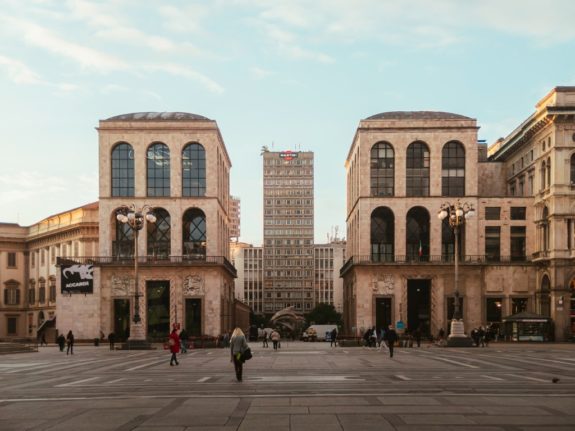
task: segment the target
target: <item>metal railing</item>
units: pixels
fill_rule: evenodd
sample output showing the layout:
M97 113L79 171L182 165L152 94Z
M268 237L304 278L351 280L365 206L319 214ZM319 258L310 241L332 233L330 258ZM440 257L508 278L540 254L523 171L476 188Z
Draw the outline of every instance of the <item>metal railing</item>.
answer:
M358 255L350 257L342 267L340 271L340 275L344 274L354 265L454 265L454 255L425 255L421 256L399 255L389 256L391 255ZM484 255L466 255L460 257L459 263L464 265L468 264L472 265L476 265L510 263L527 263L532 261L525 256L506 256Z
M223 256L186 255L184 256L138 256L138 265L145 266L224 266L227 271L236 278L237 274L236 268ZM81 256L70 258L57 258L57 265L91 264L98 266L134 266L134 256Z

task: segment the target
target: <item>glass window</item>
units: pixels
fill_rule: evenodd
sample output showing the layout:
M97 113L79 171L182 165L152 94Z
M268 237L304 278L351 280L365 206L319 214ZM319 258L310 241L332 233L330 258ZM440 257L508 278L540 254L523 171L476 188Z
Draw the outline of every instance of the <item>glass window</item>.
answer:
M511 226L511 261L524 261L526 256L526 252L525 248L526 244L526 228L523 226Z
M487 261L500 261L500 226L485 226L485 253Z
M528 305L528 298L512 298L512 309L511 314L516 314L522 312L527 311Z
M485 220L500 220L500 207L485 207Z
M198 143L192 143L185 146L182 153L182 194L187 197L192 196L204 196L206 191L206 159L204 147Z
M10 253L7 253L7 266L10 268L15 268L16 266L16 253L12 252L8 252Z
M188 210L184 213L183 220L183 251L185 255L197 257L206 257L206 223L205 214L199 209L193 208Z
M56 298L56 280L55 278L51 276L49 280L49 302L55 302Z
M7 305L16 305L20 304L20 290L18 286L13 284L7 284L5 289L4 290L4 304Z
M171 240L171 232L170 215L164 208L155 208L153 213L156 218L156 222L154 223L147 222L147 253L149 256L164 257L168 257L170 254Z
M463 145L458 142L450 142L445 144L442 150L442 196L465 196L465 151Z
M442 221L442 259L445 261L449 261L453 260L455 253L454 229L450 226L448 217L444 218ZM458 240L458 252L459 260L464 254L463 252L464 248L463 243L463 239L465 232L465 223L459 227Z
M544 316L551 317L550 296L551 289L549 277L546 275L544 275L541 282L541 287L539 297L539 314Z
M389 208L383 207L379 207L374 210L371 216L371 257L372 261L385 261L390 262L394 260L394 214Z
M510 214L511 221L512 220L526 220L526 207L511 207Z
M148 148L147 153L147 196L152 197L170 196L170 152L168 146L162 143L155 143Z
M35 295L36 291L34 287L34 285L31 285L28 290L28 304L32 306L35 305L36 301L36 297Z
M543 251L547 251L549 248L549 241L550 237L549 232L550 234L549 223L549 214L548 209L549 208L545 207L543 208L541 224L542 233L543 237L542 240Z
M389 143L381 142L374 145L371 150L370 165L371 196L394 196L394 151L392 147Z
M430 238L429 233L429 214L425 208L421 207L414 207L408 211L406 219L406 252L408 259L424 261L429 261L429 242Z
M134 196L134 152L132 146L127 143L120 143L113 147L111 158L112 160L112 167L111 171L112 177L112 196L123 196L125 197Z
M8 317L7 320L7 331L8 335L17 335L17 317Z
M571 185L575 185L575 154L573 154L570 159L570 181Z
M429 196L429 173L430 159L429 150L426 144L422 142L413 142L407 149L406 172L406 196Z
M134 254L134 232L128 223L123 223L114 218L115 222L115 232L116 230L115 240L113 243L113 255L117 257L132 257Z
M487 323L501 322L502 318L502 303L503 299L499 297L495 298L486 298L486 319Z

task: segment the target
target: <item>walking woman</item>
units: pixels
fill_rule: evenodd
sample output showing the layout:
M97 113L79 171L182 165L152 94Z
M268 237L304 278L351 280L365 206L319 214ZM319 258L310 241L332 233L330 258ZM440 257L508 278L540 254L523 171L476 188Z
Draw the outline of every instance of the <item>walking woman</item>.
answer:
M168 341L171 354L170 365L170 366L174 366L174 361L176 365L179 365L176 355L180 350L180 339L176 328L174 328L169 336L169 340Z
M247 342L244 334L242 330L238 327L236 327L233 332L231 338L230 346L231 352L231 360L234 365L237 381L242 382L242 377L243 365L242 356L243 352L248 348Z
M74 336L71 329L69 331L66 337L67 347L67 355L70 354L74 355L73 347L74 349Z

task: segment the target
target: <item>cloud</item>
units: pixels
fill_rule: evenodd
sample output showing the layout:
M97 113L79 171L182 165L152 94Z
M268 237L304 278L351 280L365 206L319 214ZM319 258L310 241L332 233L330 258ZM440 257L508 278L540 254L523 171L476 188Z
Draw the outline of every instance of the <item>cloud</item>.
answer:
M263 79L273 74L273 72L269 70L265 69L255 66L250 69L251 74L256 78L259 79Z
M165 64L148 65L143 67L150 71L159 71L167 73L174 76L178 76L193 80L202 84L210 91L221 95L224 91L224 88L219 84L210 78L188 67L179 64L169 63L163 63Z
M11 173L8 175L0 175L0 202L7 204L20 201L25 201L35 196L42 196L47 194L65 191L69 186L69 180L59 177L36 172L30 172L24 171L17 173Z
M210 7L204 4L190 4L182 7L170 6L160 6L158 10L159 14L164 18L163 26L168 30L181 33L200 33L204 32L203 25L206 21L208 16L211 12Z
M14 82L18 84L38 84L43 83L39 75L33 71L25 64L17 60L7 57L0 55L0 68L4 69L7 73L8 77Z

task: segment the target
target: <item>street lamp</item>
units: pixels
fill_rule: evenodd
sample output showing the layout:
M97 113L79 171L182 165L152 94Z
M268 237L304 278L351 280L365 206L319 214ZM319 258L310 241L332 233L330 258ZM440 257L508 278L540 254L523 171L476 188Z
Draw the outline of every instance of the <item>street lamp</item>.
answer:
M448 346L459 347L465 347L473 345L471 339L465 334L464 327L464 323L462 319L460 307L459 278L458 268L459 258L459 246L458 242L460 227L464 225L465 220L473 216L475 212L473 205L466 202L462 203L458 200L454 203L447 202L442 204L438 213L438 218L443 221L447 216L450 227L454 230L454 312L452 317L450 334L448 338Z
M138 233L144 226L146 221L152 223L156 223L156 218L153 212L153 208L146 205L139 209L133 203L132 205L120 207L116 212L116 217L119 222L129 225L134 232L134 268L135 292L134 313L130 330L130 341L138 341L142 342L146 339L143 327L141 324L140 309L140 299L138 275Z

